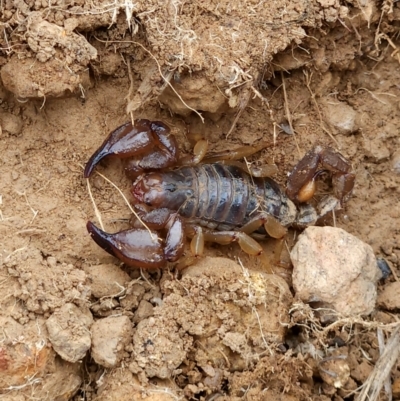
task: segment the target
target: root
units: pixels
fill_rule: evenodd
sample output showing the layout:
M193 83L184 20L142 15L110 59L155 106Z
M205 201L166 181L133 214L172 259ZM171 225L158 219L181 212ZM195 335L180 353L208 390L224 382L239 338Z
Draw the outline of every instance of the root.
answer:
M283 90L285 105L285 111L286 117L290 127L296 146L299 156L300 158L302 155L299 146L295 131L292 124L292 119L290 111L289 106L286 89L285 81L284 76L282 70L281 72L282 86Z
M330 332L338 328L342 329L346 327L352 328L355 325L359 325L364 328L370 330L380 329L385 332L389 332L400 328L400 322L385 324L374 321L368 321L359 316L354 316L350 317L340 316L334 309L319 308L314 310L309 305L299 302L294 304L289 312L293 316L294 312L301 316L301 322L291 321L290 326L296 325L302 327L307 331L309 336L314 336L325 348L324 342ZM315 311L329 312L338 317L336 321L326 326L323 326L315 315Z
M356 399L356 401L374 401L378 400L379 394L383 386L390 376L390 372L395 364L400 353L400 324L397 322L397 327L392 334L382 352L380 357L376 363L373 370L364 384L363 384L361 392ZM383 335L379 333L379 329L378 328L378 340L380 337L383 343ZM389 388L391 391L390 383L389 381Z
M96 175L97 174L113 186L120 194L125 202L132 213L138 220L148 231L151 238L155 241L160 239L152 233L150 229L140 218L136 212L132 207L130 203L122 191L118 186L105 176L99 172L95 171ZM96 216L98 220L102 230L104 231L104 226L101 218L101 214L94 200L89 182L89 179L87 179L87 186L90 198L94 207ZM81 164L80 166L83 170L84 167Z
M310 93L311 97L312 100L318 113L319 118L320 122L320 126L323 131L328 134L328 135L335 143L338 149L340 149L340 145L339 144L332 134L325 126L322 118L322 114L318 104L316 100L316 97L311 88L311 84L312 72L309 76L309 73L305 70L303 70L303 74L305 75L306 79L306 85Z

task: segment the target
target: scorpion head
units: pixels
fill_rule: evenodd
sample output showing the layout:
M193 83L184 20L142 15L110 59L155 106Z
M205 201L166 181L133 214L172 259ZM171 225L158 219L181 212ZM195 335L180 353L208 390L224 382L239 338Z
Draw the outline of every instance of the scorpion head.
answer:
M142 174L133 184L132 191L133 196L139 203L143 203L153 208L167 208L171 210L178 210L191 195L192 191L185 186L182 182L169 174L164 174L156 172Z

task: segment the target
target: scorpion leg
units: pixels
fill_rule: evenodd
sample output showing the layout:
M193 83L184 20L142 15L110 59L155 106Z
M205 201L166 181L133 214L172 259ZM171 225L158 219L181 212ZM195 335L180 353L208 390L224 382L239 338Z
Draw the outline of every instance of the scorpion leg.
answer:
M263 226L269 236L273 238L279 239L283 237L287 234L287 228L282 225L275 217L270 214L265 212L261 212L239 229L237 230L247 234L251 234L256 231L262 226Z
M260 255L263 251L262 247L258 242L247 234L243 232L239 231L210 231L204 233L204 240L218 243L224 245L234 242L238 242L241 249L246 253L252 255Z
M345 202L350 195L354 186L355 176L352 172L352 165L345 159L343 155L329 147L318 146L306 154L297 164L294 168L288 179L287 188L287 194L289 198L298 203L306 202L313 197L316 190L316 178L325 170L332 172L332 181L334 188L334 193L341 203ZM322 170L317 170L321 164Z
M239 147L235 149L218 152L213 153L204 158L203 163L213 163L218 162L222 160L237 160L246 157L248 157L271 145L271 143L267 142L261 142L260 144L253 146L245 146Z
M199 226L190 225L187 231L187 235L192 237L191 246L191 251L194 256L200 256L203 252L204 246L204 242L214 242L223 245L227 245L233 242L237 242L243 251L251 255L260 255L263 251L261 245L254 239L244 232L238 231L214 231L203 228Z
M201 140L197 141L193 149L193 155L191 156L185 156L180 160L180 164L186 166L193 166L199 164L204 158L207 152L208 148L208 141L204 139L199 139Z
M239 162L237 160L253 155L261 150L271 146L271 142L261 142L260 144L253 146L244 146L231 150L224 151L215 153L209 155L203 159L203 163L207 163L224 162L225 164L234 165L247 172L254 177L271 177L277 173L279 168L274 164L269 164L259 167L254 167L250 165Z

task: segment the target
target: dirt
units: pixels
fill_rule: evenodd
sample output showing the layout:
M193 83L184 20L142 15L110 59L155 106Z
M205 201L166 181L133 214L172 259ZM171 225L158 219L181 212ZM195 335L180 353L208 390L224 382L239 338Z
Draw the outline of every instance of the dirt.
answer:
M0 344L0 400L120 400L131 399L263 400L330 400L354 399L353 392L367 380L380 355L377 328L390 335L399 316L397 282L400 275L400 54L399 49L400 3L391 1L242 1L162 2L157 0L120 3L5 0L1 3L0 34L0 289L2 338ZM207 244L204 260L188 269L155 271L129 269L97 247L86 231L86 220L98 222L82 168L112 129L134 117L165 121L176 136L183 153L191 154L194 138L206 137L213 152L269 140L270 146L249 159L256 167L275 162L279 172L273 177L284 187L288 173L305 152L317 145L332 145L351 161L357 179L352 196L331 222L370 245L376 255L385 259L393 273L379 284L377 306L370 317L322 324L314 310L294 298L288 252L293 246L298 232L291 230L274 275L268 275L260 258L247 256L236 245L220 246ZM96 174L90 180L91 192L108 232L127 228L132 214L116 189ZM107 160L97 167L129 197L129 184L119 160ZM119 332L112 319L123 317L123 334L107 349L101 334ZM398 361L390 372L394 396L399 396L400 369ZM95 359L85 351L96 327L100 327ZM274 259L278 245L274 239L262 242L265 253ZM315 203L330 188L329 179L323 179Z

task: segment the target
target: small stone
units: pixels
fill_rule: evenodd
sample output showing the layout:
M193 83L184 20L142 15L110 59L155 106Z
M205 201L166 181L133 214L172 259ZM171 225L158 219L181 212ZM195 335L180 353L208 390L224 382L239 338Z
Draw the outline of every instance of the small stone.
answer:
M318 370L322 380L324 381L324 383L335 388L342 388L348 381L350 377L350 368L348 360L348 349L345 347L336 349L326 358L321 361L318 366ZM333 395L334 394L329 392L325 394Z
M392 155L391 160L391 167L396 174L400 174L400 150L396 150Z
M321 99L322 107L323 105L325 119L329 125L333 127L337 133L348 135L358 130L358 126L356 122L357 116L357 112L350 106L345 103L333 100L329 98Z
M339 228L331 227L308 227L300 236L291 253L291 259L294 267L293 274L293 285L297 296L305 302L320 302L324 307L332 309L345 316L358 315L368 315L374 310L377 294L376 283L381 277L372 248L354 236Z
M203 73L191 73L193 74L183 75L178 79L174 79L171 83L175 90L174 92L168 85L159 97L159 101L164 104L174 113L184 116L189 115L192 111L191 109L206 111L212 113L219 113L228 110L226 98L216 84L211 82ZM175 91L179 93L180 96L186 104L176 95ZM191 108L190 110L187 106Z
M369 364L366 360L362 360L361 363L357 364L355 368L352 369L351 373L351 377L355 380L360 383L365 383L371 373L373 369L373 366Z
M90 76L88 69L75 73L64 67L65 62L56 58L51 59L46 62L46 68L41 62L35 63L24 63L16 56L12 56L7 63L2 68L0 72L0 76L4 86L7 90L11 92L19 99L39 99L55 97L68 96L75 95L76 93L81 94L81 88L87 88L91 85ZM71 83L70 79L73 74L75 81ZM55 72L60 71L61 76ZM50 75L49 71L53 72Z
M382 135L378 135L372 139L369 139L365 137L363 139L363 148L367 157L376 163L382 162L388 160L390 156L390 152L388 148L385 144Z
M400 397L400 378L396 378L393 383L392 386L392 390L393 396L396 400L397 399Z
M187 357L188 351L192 344L192 342L187 335L182 335L182 330L173 319L158 316L157 318L152 317L141 321L136 327L133 339L134 348L133 351L133 356L138 365L145 373L148 378L156 377L163 379L168 379L172 377L175 371Z
M98 320L91 326L92 344L91 354L96 363L102 366L109 368L116 367L122 358L125 347L132 339L132 325L129 318L126 316L112 316Z
M400 309L400 282L396 281L386 285L382 292L378 295L377 303L380 308L388 310L393 310Z
M149 302L144 300L142 300L139 305L134 315L133 322L136 323L140 322L140 321L149 317L153 315L154 309L153 305Z
M3 334L3 338L0 347L0 388L4 389L11 386L23 386L26 382L28 377L34 377L40 380L52 366L52 361L54 360L55 354L47 340L39 329L33 334L28 332L28 324L23 325L19 323L11 317L7 316L0 316L0 325ZM2 400L4 396L0 396Z
M91 338L89 329L94 320L89 310L83 311L71 303L67 303L47 319L46 325L49 335L49 339L55 351L65 360L69 362L77 362L84 358L91 345Z
M19 135L21 133L23 125L21 118L17 116L10 113L4 113L0 114L0 120L1 130L5 133L15 136Z

